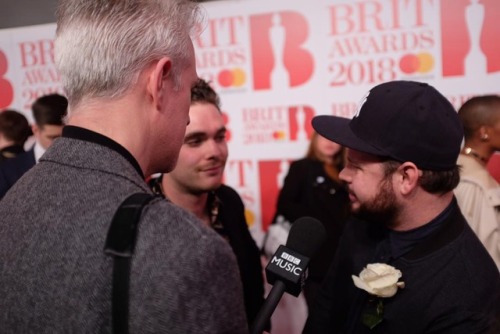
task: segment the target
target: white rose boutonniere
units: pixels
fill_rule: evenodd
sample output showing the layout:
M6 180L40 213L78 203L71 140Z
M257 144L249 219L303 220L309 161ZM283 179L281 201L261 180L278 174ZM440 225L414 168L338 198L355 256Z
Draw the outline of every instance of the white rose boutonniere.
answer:
M389 298L394 296L399 288L404 288L405 284L398 281L402 275L401 271L389 265L381 263L376 263L372 264L369 264L360 272L359 277L352 275L355 286L366 291L373 296L380 297L374 307L369 308L363 315L362 322L371 329L383 320L383 301L381 298ZM375 300L368 301L372 304L376 301Z
M398 288L404 288L404 282L397 282L402 275L402 272L389 265L380 263L376 263L374 264L368 264L360 273L359 277L352 275L352 278L356 287L364 290L371 294L379 297L388 298L394 296L396 293Z

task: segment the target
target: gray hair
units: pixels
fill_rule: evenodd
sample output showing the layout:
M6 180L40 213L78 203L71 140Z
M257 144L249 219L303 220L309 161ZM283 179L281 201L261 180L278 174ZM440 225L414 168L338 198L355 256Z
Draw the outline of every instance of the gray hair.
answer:
M55 47L56 65L61 76L62 84L71 106L76 106L85 98L120 97L137 82L140 73L154 61L166 56L172 59L172 78L178 87L180 70L187 65L188 53L191 33L198 32L196 28L200 27L201 18L200 9L195 2L187 0L60 0L57 12L57 25Z

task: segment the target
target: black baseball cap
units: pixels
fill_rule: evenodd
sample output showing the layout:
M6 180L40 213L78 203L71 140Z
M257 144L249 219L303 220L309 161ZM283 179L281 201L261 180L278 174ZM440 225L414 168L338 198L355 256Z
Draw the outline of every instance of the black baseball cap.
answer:
M349 148L359 151L404 162L413 162L419 169L441 171L454 169L459 154L463 137L463 127L456 111L449 101L433 87L425 83L410 81L391 81L376 86L367 93L361 103L355 116L351 119L328 115L315 116L312 121L313 128L322 136Z

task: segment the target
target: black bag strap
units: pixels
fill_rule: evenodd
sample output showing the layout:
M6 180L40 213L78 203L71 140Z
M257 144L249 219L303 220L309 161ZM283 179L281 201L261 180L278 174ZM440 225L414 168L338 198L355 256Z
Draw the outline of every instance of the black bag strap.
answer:
M143 207L152 200L155 196L145 193L135 193L126 198L121 204L115 213L107 235L104 251L107 255L113 256L114 260L113 270L112 303L112 325L113 333L128 334L129 296L129 281L131 261L136 241L139 222Z

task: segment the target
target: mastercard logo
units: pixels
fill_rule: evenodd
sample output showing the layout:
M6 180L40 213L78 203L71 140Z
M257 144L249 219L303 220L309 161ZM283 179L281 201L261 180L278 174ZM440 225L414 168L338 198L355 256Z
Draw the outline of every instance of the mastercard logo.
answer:
M217 77L218 82L221 87L226 87L224 88L233 87L240 87L244 85L246 81L246 73L240 68L237 68L233 69L227 69L220 71Z
M249 209L245 209L244 213L247 223L248 227L252 227L255 223L255 214L251 211Z
M419 73L421 74L429 72L434 68L434 59L432 55L426 52L415 54L407 54L401 57L399 62L399 66L402 72L406 74L412 74Z
M284 131L275 131L273 134L273 138L276 140L284 140L286 137L286 135Z

